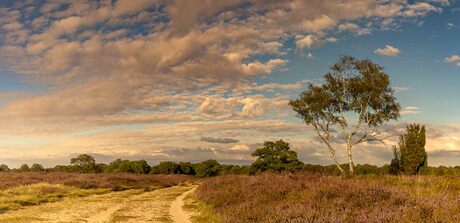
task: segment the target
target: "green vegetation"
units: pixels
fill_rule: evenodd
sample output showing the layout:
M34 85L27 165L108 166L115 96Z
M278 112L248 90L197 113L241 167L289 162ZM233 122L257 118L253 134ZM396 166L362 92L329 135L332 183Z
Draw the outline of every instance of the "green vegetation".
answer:
M354 165L352 155L352 149L357 145L364 142L375 141L383 141L376 137L379 135L377 128L381 125L391 120L396 120L399 116L400 106L393 95L394 90L390 86L390 79L381 66L369 60L358 60L349 56L342 56L336 64L332 65L330 72L325 75L325 83L320 85L314 84L310 84L307 90L301 93L298 99L290 101L290 104L299 117L308 125L312 125L315 129L317 134L327 146L335 164L343 175L347 172L341 167L336 158L336 148L332 141L330 136L335 132L338 134L345 136L345 142L348 156L349 174L353 176L354 170ZM351 122L357 118L356 124Z
M10 170L8 166L4 164L0 164L0 172L6 172L10 171Z
M264 143L264 147L258 149L251 154L258 159L252 164L252 168L256 170L261 172L266 171L281 172L285 171L292 172L297 172L302 170L303 164L298 160L296 152L291 150L289 145L290 144L282 140L276 141L267 141Z
M194 213L191 218L190 220L194 223L215 223L220 222L220 216L216 214L211 206L200 201L199 200L196 193L192 193L188 195L187 195L184 200L184 209L190 212Z
M73 164L73 169L77 171L75 172L81 172L86 173L97 172L96 164L95 159L91 156L86 154L82 154L77 157L73 158L72 157L70 162L72 166Z
M117 159L109 164L108 166L100 166L100 167L103 172L114 173L129 173L146 174L150 172L151 168L147 163L145 160L132 161L126 160Z
M208 160L203 162L202 162L195 165L195 168L196 176L205 177L210 177L219 175L220 170L221 166L216 160Z
M43 172L45 170L41 164L35 163L30 167L30 171L33 172Z
M390 173L395 174L403 174L414 175L420 173L425 173L428 171L428 167L427 154L425 150L426 137L425 134L425 127L417 124L412 124L407 127L407 133L401 136L398 144L399 148L395 147L393 148L394 156L390 166Z
M18 171L21 172L26 172L30 171L30 169L28 165L26 164L22 164Z
M189 175L203 177L208 177L241 174L247 174L251 175L266 171L277 172L288 172L295 173L299 172L314 173L324 175L340 175L341 173L335 164L325 166L321 165L305 164L298 160L296 152L291 150L288 143L282 140L276 141L268 141L264 143L264 147L259 148L252 153L259 158L250 165L230 165L218 163L216 160L208 160L198 163L165 161L155 165L151 166L144 160L131 161L118 159L108 164L96 163L83 167L80 165L58 165L53 168L44 168L39 164L33 164L33 168L29 168L27 164L23 164L19 169L9 169L5 164L2 172L16 172L75 173L123 173L146 174L162 174L166 175L173 174ZM378 166L366 164L358 164L354 166L354 173L360 175L382 175L391 173L396 175L395 169L394 158L391 165ZM420 169L422 174L439 176L452 175L460 175L460 166L452 167L427 167L426 161ZM347 164L341 164L339 165L343 170L349 165ZM92 165L92 169L87 167ZM91 159L95 159L87 155Z

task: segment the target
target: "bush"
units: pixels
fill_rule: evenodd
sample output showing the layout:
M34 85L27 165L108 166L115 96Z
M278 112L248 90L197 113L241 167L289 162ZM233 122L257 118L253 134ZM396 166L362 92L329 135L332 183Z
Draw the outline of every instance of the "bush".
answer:
M293 172L297 172L303 169L303 163L298 160L296 152L291 150L289 144L282 140L276 141L264 141L264 147L257 149L251 156L258 157L256 161L252 164L252 168L253 168L257 171L267 171L280 172L284 171Z
M390 173L397 174L401 173L409 175L414 175L420 173L428 173L428 167L427 154L425 150L426 137L425 134L425 127L417 124L412 124L406 127L407 132L400 137L398 144L399 148L395 147L393 148L394 156L390 166Z
M179 174L181 171L179 164L175 163L177 162L167 161L163 161L158 164L154 170L158 172L155 173L164 174Z
M6 172L10 171L10 170L8 166L4 164L0 164L0 172Z
M20 172L26 172L30 171L30 167L26 164L22 164L20 168L19 169Z
M219 174L220 170L220 165L216 160L210 159L197 164L195 164L195 168L196 176L205 177L209 177L216 176Z
M179 162L180 175L181 174L190 175L194 175L196 174L194 168L193 169L193 164L189 162Z
M86 154L82 154L77 157L73 158L72 158L70 162L73 166L76 172L89 173L93 173L97 172L96 169L96 164L95 159L91 156Z
M102 169L103 167L104 172L115 173L131 173L146 174L150 172L151 171L151 167L149 166L145 160L142 160L134 161L117 159L106 166L101 166Z
M45 170L41 164L35 163L31 166L30 171L33 172L43 172Z

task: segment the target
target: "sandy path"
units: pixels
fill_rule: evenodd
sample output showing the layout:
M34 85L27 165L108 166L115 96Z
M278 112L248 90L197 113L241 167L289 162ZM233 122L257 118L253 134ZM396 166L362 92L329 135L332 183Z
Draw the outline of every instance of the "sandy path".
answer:
M0 215L0 222L48 222L52 223L63 222L92 222L96 223L111 222L173 222L170 215L171 205L175 202L177 197L181 197L183 203L184 193L192 193L194 186L176 186L167 188L155 190L150 192L145 192L141 190L131 190L100 195L95 195L82 198L69 198L58 202L28 207L18 210L5 213ZM187 219L187 215L180 211L173 214L179 213ZM179 200L180 209L182 205ZM182 223L188 221L178 221Z
M193 192L197 188L195 187L177 197L171 204L169 213L173 222L178 223L191 223L190 219L191 215L190 213L185 211L183 207L185 202L184 203L184 198L189 194Z

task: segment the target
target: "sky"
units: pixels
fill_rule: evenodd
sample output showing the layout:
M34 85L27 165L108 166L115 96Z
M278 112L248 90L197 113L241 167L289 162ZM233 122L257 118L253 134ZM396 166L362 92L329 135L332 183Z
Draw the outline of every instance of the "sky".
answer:
M35 0L16 1L0 0L0 162L13 167L26 163L40 163L47 167L68 163L70 158L82 153L92 154L98 162L109 162L115 159L146 159L151 165L165 160L197 162L214 158L222 163L245 164L252 162L251 153L266 140L284 139L289 142L303 162L317 164L331 164L327 149L315 135L312 129L297 118L288 104L310 83L321 84L324 76L339 56L350 55L359 59L370 59L384 67L401 107L401 118L382 126L381 131L391 135L386 144L361 144L353 152L355 162L381 165L391 162L393 146L408 123L426 124L429 165L460 165L460 45L460 4L452 0L428 0L418 1L396 0L119 0L106 1L72 0L53 1ZM345 149L339 146L339 160L345 162Z

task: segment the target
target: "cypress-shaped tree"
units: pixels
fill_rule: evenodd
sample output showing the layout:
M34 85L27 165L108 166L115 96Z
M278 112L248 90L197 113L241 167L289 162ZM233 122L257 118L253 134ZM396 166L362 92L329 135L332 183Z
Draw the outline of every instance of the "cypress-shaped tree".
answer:
M392 170L393 173L403 173L408 175L412 175L420 173L424 173L428 170L427 154L425 150L426 139L425 130L425 126L421 126L417 124L411 124L406 128L407 132L400 137L398 145L399 145L399 149L394 150L395 157L392 161L393 167L399 169L396 172Z

